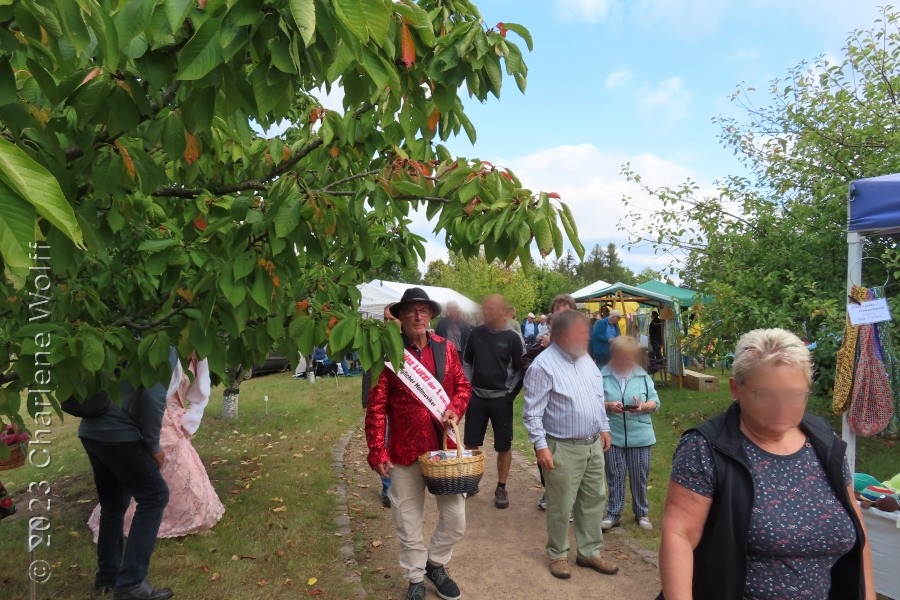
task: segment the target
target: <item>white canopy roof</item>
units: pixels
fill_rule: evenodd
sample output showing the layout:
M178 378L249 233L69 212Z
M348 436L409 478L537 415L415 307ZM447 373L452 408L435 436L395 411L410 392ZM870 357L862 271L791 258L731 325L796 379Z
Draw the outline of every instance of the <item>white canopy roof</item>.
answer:
M611 285L603 280L598 280L570 294L576 299L596 297L596 292L609 287Z
M464 313L475 313L478 309L478 304L469 298L450 288L410 284L380 280L375 280L357 286L362 295L359 310L366 315L373 316L382 316L385 306L399 301L406 290L413 287L418 287L424 290L432 300L436 301L445 308L448 302L455 301Z

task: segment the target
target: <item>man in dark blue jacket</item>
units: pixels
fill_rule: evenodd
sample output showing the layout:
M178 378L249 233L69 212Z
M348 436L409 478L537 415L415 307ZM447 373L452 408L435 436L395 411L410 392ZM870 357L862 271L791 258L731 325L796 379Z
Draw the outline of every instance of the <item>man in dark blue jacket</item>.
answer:
M123 397L121 405L112 404L108 412L102 416L82 419L78 433L92 466L101 511L98 540L98 569L94 585L94 597L101 597L113 591L114 600L167 600L175 594L168 588L156 589L145 580L164 510L169 500L169 489L160 472L166 458L160 447L160 431L166 404L167 386L159 383L150 388L136 387L127 382L121 382L120 389ZM132 497L137 505L126 545L123 536L123 521ZM177 360L174 351L170 354L170 362Z
M448 339L455 347L461 363L471 330L471 328L465 318L457 302L451 301L446 304L444 317L440 319L435 329L435 334Z

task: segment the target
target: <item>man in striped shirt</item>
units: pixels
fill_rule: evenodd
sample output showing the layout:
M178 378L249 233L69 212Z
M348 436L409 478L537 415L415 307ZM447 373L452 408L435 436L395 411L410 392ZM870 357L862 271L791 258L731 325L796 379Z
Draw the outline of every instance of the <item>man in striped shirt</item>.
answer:
M600 556L603 540L601 522L605 515L607 496L604 453L612 445L604 402L602 376L588 353L590 338L589 318L577 311L568 310L554 315L550 346L536 358L526 373L524 382L525 394L524 423L534 447L546 483L547 525L548 541L546 546L552 575L563 580L572 576L569 567L569 519L573 515L577 548L576 565L610 575L617 573L618 567Z

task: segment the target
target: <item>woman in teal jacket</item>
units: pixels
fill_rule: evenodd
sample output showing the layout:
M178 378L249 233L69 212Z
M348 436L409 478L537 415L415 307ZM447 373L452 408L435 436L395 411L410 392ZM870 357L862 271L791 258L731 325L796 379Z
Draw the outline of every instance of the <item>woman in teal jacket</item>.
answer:
M653 526L648 516L649 508L647 489L651 458L651 449L656 440L650 414L659 410L660 401L652 379L637 363L637 356L640 349L636 340L630 337L617 337L610 342L610 362L601 369L604 386L604 395L613 443L606 457L606 471L609 488L609 497L606 517L602 523L603 530L607 530L619 525L625 501L625 478L629 477L633 511L639 525L643 530L652 530Z

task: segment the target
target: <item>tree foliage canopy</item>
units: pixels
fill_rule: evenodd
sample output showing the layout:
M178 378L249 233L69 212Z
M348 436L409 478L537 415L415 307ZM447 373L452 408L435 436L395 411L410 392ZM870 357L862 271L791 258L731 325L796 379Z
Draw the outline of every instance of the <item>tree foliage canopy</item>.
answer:
M740 334L756 327L785 327L818 344L817 352L822 363L833 361L835 342L843 327L845 303L847 202L848 183L855 179L900 171L900 131L896 126L900 84L900 14L889 8L871 29L850 33L842 56L835 60L823 57L811 63L802 62L771 84L764 104L752 88L740 86L732 98L744 117L718 119L723 145L740 156L747 174L724 178L708 191L689 180L679 187L645 188L662 202L663 207L649 218L642 216L643 231L633 232L632 244L650 244L660 253L675 253L683 258L682 278L714 298L701 313L706 343L717 344L719 352L729 351ZM868 249L870 255L883 257L900 276L896 242L876 239ZM880 285L886 275L875 267L866 278L868 284ZM626 167L628 179L641 184L641 175Z
M424 254L423 240L409 231L412 211L422 208L455 253L504 261L529 260L532 243L544 254L562 255L565 235L580 249L571 212L557 199L524 188L514 173L481 160L452 157L440 142L463 132L474 141L476 129L466 116L460 90L481 101L499 95L506 75L525 90L527 70L513 32L531 49L531 35L519 24L485 25L475 4L459 0L0 0L0 252L4 275L0 284L0 336L4 341L0 414L17 415L22 391L44 376L39 358L50 358L54 400L111 388L122 376L148 385L168 378L168 348L209 358L215 380L226 377L227 368L259 360L276 347L291 357L326 341L333 356L358 347L364 368L379 368L385 352L395 361L403 354L397 329L358 319L356 284L378 271L412 268ZM52 285L37 296L30 245L36 241L45 249ZM342 93L343 110L324 109L321 96ZM286 123L284 135L268 136L259 132ZM35 339L47 332L53 342L45 349ZM28 394L31 412L42 394Z

